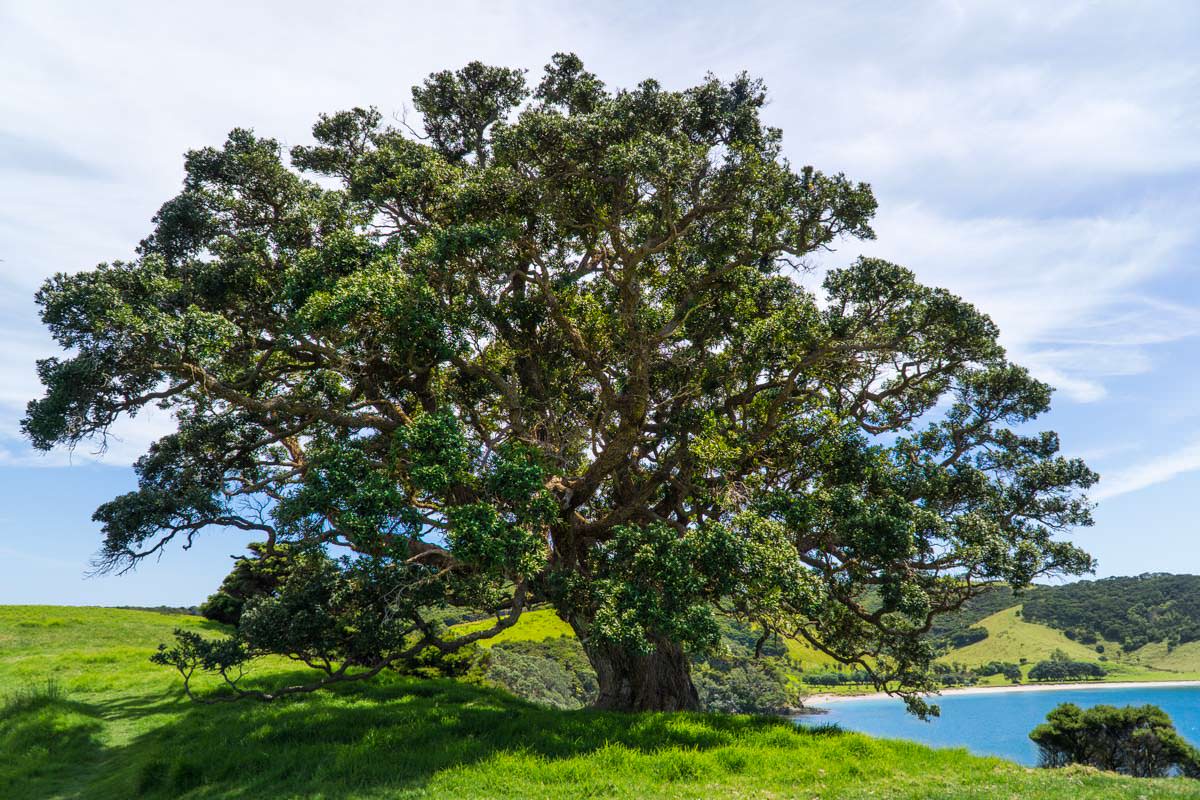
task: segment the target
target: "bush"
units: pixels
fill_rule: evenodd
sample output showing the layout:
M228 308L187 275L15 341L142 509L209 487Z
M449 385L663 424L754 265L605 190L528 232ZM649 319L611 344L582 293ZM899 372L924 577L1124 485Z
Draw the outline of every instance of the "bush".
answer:
M751 713L772 714L785 713L799 705L799 699L794 691L790 689L786 676L775 661L770 659L736 659L725 662L713 661L697 664L693 671L693 679L700 697L702 707L709 711L728 713Z
M568 637L540 641L519 641L496 643L487 654L484 679L532 702L560 709L578 709L592 702L597 697L598 687L596 677L578 640Z
M271 594L285 581L293 564L294 551L289 545L281 543L269 549L266 543L254 542L248 545L251 556L238 558L233 569L224 579L218 591L201 604L199 611L205 618L228 625L237 626L247 601Z
M1107 673L1103 667L1097 663L1071 660L1063 650L1055 650L1049 660L1038 662L1029 672L1029 679L1037 681L1087 680L1101 678Z
M1108 673L1100 664L1089 662L1051 659L1046 661L1038 662L1029 672L1029 680L1039 681L1092 680L1101 678Z
M974 668L973 671L978 677L986 677L994 675L1001 674L1011 681L1018 682L1022 679L1022 673L1019 665L1011 662L991 661Z
M1101 705L1084 710L1074 704L1066 703L1058 706L1048 714L1047 721L1033 730L1029 736L1039 747L1041 766L1060 767L1070 764L1082 764L1137 777L1161 777L1176 772L1191 777L1200 777L1200 752L1179 736L1169 716L1154 705L1116 707Z

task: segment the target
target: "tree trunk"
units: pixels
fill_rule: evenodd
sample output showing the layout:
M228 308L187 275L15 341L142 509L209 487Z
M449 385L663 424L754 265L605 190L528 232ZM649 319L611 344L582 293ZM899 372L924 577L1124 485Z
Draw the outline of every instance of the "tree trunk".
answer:
M595 706L601 709L623 711L683 711L700 709L698 693L690 677L690 665L682 648L676 643L661 639L655 641L655 650L647 656L609 647L586 646L585 650L598 678L599 694Z

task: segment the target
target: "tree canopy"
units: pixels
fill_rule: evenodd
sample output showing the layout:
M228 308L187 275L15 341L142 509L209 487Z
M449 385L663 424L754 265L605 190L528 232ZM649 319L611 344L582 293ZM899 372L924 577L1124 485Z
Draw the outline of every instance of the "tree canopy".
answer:
M163 205L135 258L49 279L37 295L44 322L67 354L38 363L46 395L30 404L23 429L41 449L103 438L115 420L153 404L171 411L178 426L137 461L138 489L102 505L99 569L124 571L165 547L223 526L261 533L267 554L282 543L321 551L243 612L237 637L222 646L184 641L165 660L222 670L260 652L281 652L321 668L331 681L378 671L431 647L448 652L510 626L531 603L549 603L574 627L598 675L600 706L635 709L693 708L697 702L685 655L717 644L720 614L751 621L769 633L801 638L907 696L929 686L930 645L921 638L933 619L996 581L1020 587L1041 575L1087 571L1091 558L1054 535L1091 520L1083 492L1097 477L1080 461L1061 457L1055 433L1029 433L1026 423L1048 409L1051 389L1005 358L994 322L967 302L884 260L860 257L806 288L812 258L842 240L870 238L875 200L868 185L787 161L780 131L762 123L765 87L745 75L672 91L652 80L611 91L574 56L558 54L532 89L522 72L478 64L435 74L412 92L419 128L387 125L378 110L357 108L319 118L311 143L283 152L277 141L236 129L222 147L188 152L183 190ZM438 621L449 606L494 613L496 625L458 637Z

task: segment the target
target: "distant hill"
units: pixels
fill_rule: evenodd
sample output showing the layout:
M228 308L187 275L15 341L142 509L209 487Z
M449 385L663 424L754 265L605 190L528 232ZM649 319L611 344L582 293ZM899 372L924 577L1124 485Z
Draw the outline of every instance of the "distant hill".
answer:
M1117 577L1042 588L1025 598L1023 613L1027 621L1041 623L1062 631L1069 638L1088 645L1103 640L1120 644L1127 651L1133 651L1152 643L1166 643L1169 649L1188 642L1200 640L1200 576L1155 573L1129 577Z
M980 622L998 612L1018 605L1039 589L1035 586L1023 591L1019 596L1008 586L996 586L967 601L959 611L936 617L928 635L948 651L964 647L987 638L987 629L979 626Z

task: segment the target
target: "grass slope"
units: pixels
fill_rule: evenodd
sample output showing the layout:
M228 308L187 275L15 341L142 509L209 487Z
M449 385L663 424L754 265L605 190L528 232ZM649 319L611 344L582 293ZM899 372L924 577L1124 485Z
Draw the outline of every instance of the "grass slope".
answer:
M516 624L494 637L478 642L482 647L489 647L499 643L515 641L538 641L565 636L574 636L573 629L551 609L536 609L522 613ZM495 623L491 618L468 623L463 623L454 627L455 631L465 634L491 627Z
M1076 660L1099 662L1099 654L1093 645L1085 645L1067 638L1062 632L1047 626L1026 621L1019 613L1020 605L996 613L977 623L989 631L987 639L948 652L941 660L974 666L991 661L1019 662L1026 658L1025 672L1037 662L1048 658L1057 648ZM1109 642L1097 642L1104 646L1107 659L1102 663L1107 671L1106 681L1200 679L1200 642L1188 643L1169 651L1165 643L1153 643L1127 654L1121 652L1119 645ZM1002 678L996 677L985 683L1005 683Z
M945 660L960 662L972 666L992 661L1019 662L1022 657L1033 663L1046 659L1057 649L1061 649L1074 659L1095 661L1098 655L1094 648L1070 640L1061 632L1047 626L1027 622L1019 616L1020 605L995 613L977 623L988 630L988 637L965 647L956 649L946 656Z
M146 663L147 656L177 626L218 630L195 617L92 608L0 607L0 796L10 800L58 798L520 798L524 797L709 798L713 797L834 798L1143 798L1195 797L1195 784L1179 780L1137 781L1085 770L1034 771L1000 760L828 730L797 729L785 720L703 715L625 715L587 711L559 712L536 708L495 690L447 681L416 681L397 678L267 705L242 703L201 706L182 700L174 674ZM288 665L276 663L261 670L260 680L280 681Z
M1122 657L1121 662L1131 669L1140 669L1165 679L1200 679L1200 641L1194 641L1170 649L1166 642L1150 643Z

